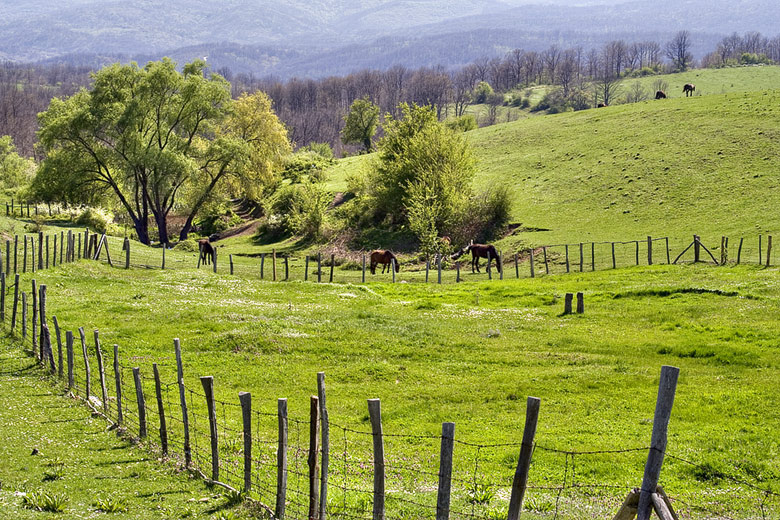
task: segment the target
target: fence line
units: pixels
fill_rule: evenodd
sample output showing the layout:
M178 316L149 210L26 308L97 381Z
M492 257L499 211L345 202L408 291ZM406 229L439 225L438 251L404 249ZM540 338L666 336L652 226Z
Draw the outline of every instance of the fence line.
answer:
M99 332L94 330L92 341L83 333L85 356L73 355L72 330L67 331L68 360L73 359L73 394L125 434L140 440L151 450L168 452L166 456L202 476L208 483L242 491L276 517L297 520L316 518L372 519L401 516L474 519L517 518L524 509L553 515L557 518L575 517L586 509L594 516L610 516L621 507L622 495L639 483L639 471L647 454L647 466L655 468L640 492L631 492L622 507L646 491L658 500L667 498L662 488L655 490L664 456L669 464L680 464L706 472L712 468L673 454L666 448L664 414L667 422L673 394L663 397L664 375L673 368L663 367L651 445L622 449L570 449L536 442L535 432L540 400L529 397L525 430L521 442L479 443L457 439L454 423L444 423L440 436L384 432L378 400L369 400L371 430L348 427L329 419L325 402L324 374L319 374L310 412L288 415L286 400L279 400L276 412L246 408L247 394L241 392L233 402L214 397L214 378L201 376L202 387L185 385L180 344L175 340L177 380L164 380L158 369L171 376L175 368L166 355L159 364L146 359L130 359L130 366L120 360L122 348L100 350ZM692 494L668 497L668 503L686 516L706 514L711 518L731 518L733 506L765 516L767 511L780 511L780 494L767 484L720 472L719 478L732 484L741 493L737 506L714 503ZM40 330L38 349L31 333L22 338L14 330L9 333L32 353L56 383L63 377L56 365L62 358L53 354L45 305L51 294L39 300L38 323L30 319L29 330ZM112 396L102 376L99 392L87 368L93 359L102 367L114 367L117 392ZM631 481L599 480L597 475L608 475L616 462L638 468ZM518 460L516 473L506 472L506 458ZM192 454L191 462L185 458L188 443ZM182 399L170 387L183 388ZM545 475L532 469L536 467L546 467ZM40 294L46 294L46 285L39 286ZM328 428L320 428L324 417ZM637 498L640 512L644 502Z

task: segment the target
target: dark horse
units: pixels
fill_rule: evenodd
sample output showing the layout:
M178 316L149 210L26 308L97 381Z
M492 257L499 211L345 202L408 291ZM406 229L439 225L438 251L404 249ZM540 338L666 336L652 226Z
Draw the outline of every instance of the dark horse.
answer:
M479 273L479 258L484 258L488 259L487 267L489 268L491 260L495 260L498 272L501 273L502 268L498 259L499 256L497 251L493 245L475 244L471 244L453 255L451 259L456 260L470 251L472 255L471 268L472 266L472 274L476 267L476 272Z
M662 90L658 90L656 93L655 98L657 100L661 99L665 99L667 98L667 94L663 91Z
M383 264L383 268L382 273L384 273L386 269L390 272L391 267L394 261L395 267L395 272L399 272L400 269L398 260L392 252L388 250L376 250L370 253L370 266L371 274L375 274L377 264Z
M695 85L691 84L685 84L683 88L683 91L687 98L689 96L693 96L695 91Z
M200 265L201 261L205 265L211 264L214 260L214 248L210 243L209 239L202 239L198 240L199 254L199 259L198 264Z

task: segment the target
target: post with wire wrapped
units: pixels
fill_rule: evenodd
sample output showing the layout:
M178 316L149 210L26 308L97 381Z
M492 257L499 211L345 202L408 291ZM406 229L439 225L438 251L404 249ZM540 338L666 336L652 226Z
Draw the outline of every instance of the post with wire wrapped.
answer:
M147 429L146 414L145 401L139 367L134 367L132 369L135 386L139 421L139 437L142 439L146 438L147 434Z
M211 447L212 469L212 480L219 481L219 450L217 432L217 424L213 385L213 376L204 376L200 378L206 400L208 412Z
M319 450L320 419L319 406L319 400L317 396L312 395L310 398L310 428L308 461L309 475L309 505L308 516L309 520L317 520L319 512L319 460L318 456Z
M278 438L277 461L277 485L276 502L274 516L279 520L283 520L285 515L287 480L287 456L288 434L287 398L278 398Z
M379 399L368 399L368 406L372 430L373 442L374 480L373 481L373 515L372 520L385 520L385 473L383 436L381 418L381 407Z
M440 457L440 463L437 502L436 520L448 520L450 511L450 502L453 460L453 447L454 441L455 423L449 422L442 423L442 431Z
M241 406L242 412L244 469L244 485L243 492L248 494L251 490L252 444L251 417L251 393L247 392L239 392L239 399Z
M520 516L524 495L527 487L527 483L534 444L534 439L538 421L538 417L540 406L540 399L535 397L528 397L527 401L526 418L521 449L517 466L513 482L508 515L507 520L517 520Z
M327 490L329 471L329 421L326 403L325 382L325 372L319 372L317 376L318 388L318 396L320 409L321 431L321 480L320 497L319 520L325 520L327 512Z
M155 385L155 390L158 409L159 423L159 431L162 453L164 456L168 454L168 440L167 427L163 402L160 377L157 363L153 363L153 370Z

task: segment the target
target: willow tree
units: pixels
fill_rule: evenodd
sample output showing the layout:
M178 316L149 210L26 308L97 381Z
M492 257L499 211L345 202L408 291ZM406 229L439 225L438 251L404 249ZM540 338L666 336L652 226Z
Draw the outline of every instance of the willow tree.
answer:
M136 64L110 66L96 72L91 90L84 89L67 99L54 99L47 110L39 115L39 140L47 155L34 183L52 199L63 193L94 198L100 193L115 197L131 219L141 242L150 244L148 221L153 216L161 243L168 243L167 217L174 209L187 217L179 239L187 238L194 217L205 201L224 179L232 177L252 178L257 146L231 129L229 122L233 112L229 82L217 75L206 75L203 61L190 62L178 73L175 63L167 58L141 68ZM286 142L286 135L280 125L275 130ZM276 142L280 137L274 134L270 139Z

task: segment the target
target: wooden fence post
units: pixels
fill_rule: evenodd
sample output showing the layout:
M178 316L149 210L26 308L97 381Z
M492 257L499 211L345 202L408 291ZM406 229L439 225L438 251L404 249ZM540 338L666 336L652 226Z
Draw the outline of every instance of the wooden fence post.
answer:
M321 284L321 252L318 252L317 257L317 282Z
M265 253L261 253L261 269L260 267L261 280L265 279L264 278L264 267L265 257Z
M94 331L94 338L99 374L103 404L104 413L108 414L108 397L105 376L104 362L99 340L99 332L96 328Z
M26 341L27 333L27 298L26 293L22 290L21 297L21 310L22 332L22 338L23 342Z
M239 392L239 399L242 411L243 452L244 458L244 483L243 492L247 493L251 491L252 447L251 412L251 393L245 392Z
M547 254L547 250L546 246L542 248L543 250L544 261L545 267L545 272L548 276L549 274L549 267Z
M185 459L185 467L189 469L191 462L191 455L188 413L185 392L185 387L183 379L183 366L180 342L178 338L174 338L175 355L177 364L177 380L179 389L180 403L182 413L183 433L183 447Z
M758 235L758 245L759 265L763 265L762 246L762 235Z
M740 240L740 242L738 248L737 265L739 265L741 261L741 254L744 238L745 237L741 237Z
M308 281L309 261L309 257L307 254L305 257L305 266L304 281Z
M31 272L34 273L36 272L36 254L34 237L30 237L31 256L30 260Z
M74 353L73 349L74 337L72 331L66 331L66 345L67 367L68 387L68 391L72 391L74 386Z
M519 266L518 253L514 253L514 262L516 274L516 279L519 279ZM533 266L531 266L531 270L533 270ZM533 252L533 250L530 251Z
M572 312L573 293L566 293L565 296L564 315L571 314Z
M565 255L566 269L566 273L569 273L570 271L569 249L569 248L568 244L566 244L565 247Z
M213 386L213 376L202 376L200 379L204 392L206 400L208 412L211 447L212 471L212 480L219 481L219 451L217 431L217 422Z
M130 243L129 238L125 237L124 240L123 244L123 248L125 252L125 269L129 269L130 267Z
M78 239L77 259L81 259L82 251L82 235L81 233L77 233ZM75 238L74 241L75 243Z
M289 255L287 253L284 257L285 273L285 281L288 281L289 279L289 268L288 259Z
M320 410L321 430L321 481L319 511L319 520L325 520L327 512L327 489L329 473L329 421L326 403L325 380L325 372L319 372L317 376L318 388L318 398Z
M49 242L49 235L45 235L45 268L48 269L49 267L49 258L50 254L49 247L50 247Z
M158 410L159 422L159 431L162 453L164 456L168 454L168 440L167 427L165 415L165 409L163 403L160 377L157 363L153 363L153 369L155 384L155 390Z
M426 255L426 259L425 276L425 283L428 283L429 281L430 260L430 259L428 255Z
M49 363L51 375L56 373L56 369L51 343L51 338L50 331L48 325L44 323L41 329L41 347L44 353L44 367L46 364L46 357L48 356Z
M531 248L530 253L530 273L532 278L536 277L535 276L535 263L534 250L535 249Z
M88 402L91 394L91 374L88 356L85 333L83 327L79 327L78 329L81 341L83 358L85 367L85 384L86 398Z
M635 248L636 254L635 252L636 260L636 264L638 267L639 263L639 241L635 241Z
M40 270L44 269L44 255L43 251L44 243L44 236L43 232L38 232L38 269Z
M661 374L652 431L651 443L645 468L640 494L637 516L637 520L649 520L652 508L651 496L656 490L667 444L667 431L674 399L679 372L679 368L664 365L661 370Z
M438 284L442 284L442 259L441 255L438 255L437 262L438 283Z
M41 335L40 333L39 339L41 344L40 346L42 358L45 365L45 353L47 353L44 348L43 339L43 328L47 326L46 311L46 305L47 297L46 299L47 288L45 284L41 284L38 288L38 301L39 309L38 313ZM51 360L53 364L53 355L52 355ZM48 353L53 354L50 350Z
M670 261L670 257L669 240L668 235L665 239L666 251L667 265L671 263Z
M440 457L440 463L438 489L436 520L448 520L450 511L451 478L453 462L453 449L455 424L451 422L445 422L442 426L442 431Z
M366 256L364 252L362 255L362 272L361 283L365 283L366 271Z
M213 258L212 256L213 264L213 273L217 274L217 262L218 256L217 251L217 247L213 247Z
M56 267L57 263L57 251L58 235L55 233L53 236L53 248L52 263L52 267ZM48 246L47 248L47 256L48 254Z
M647 249L648 261L648 265L653 265L653 261L652 254L653 253L652 238L651 236L647 236Z
M507 520L518 520L520 515L528 478L533 451L535 434L538 422L538 417L540 406L540 399L535 397L528 397L527 401L526 416L521 449L515 474L514 476Z
M333 283L333 279L335 262L335 254L331 254L330 265L329 283Z
M229 254L229 260L230 270L230 274L233 275L234 273L234 266L232 254Z
M60 266L63 262L63 251L65 244L65 238L64 231L60 231L60 243L59 256L59 260Z
M6 264L6 268L5 270L6 274L10 276L11 272L10 267L11 266L10 259L10 240L6 240L6 258L5 260Z
M504 271L503 260L503 256L501 252L499 250L497 260L497 266L499 273L499 280L503 280Z
M15 330L17 319L17 311L19 303L19 290L20 276L17 272L15 275L14 292L14 298L12 312L12 322L11 329L13 333Z
M579 315L584 313L584 296L582 292L578 292L576 295L577 300L577 304L576 311Z
M769 267L771 264L772 239L772 238L771 234L768 237L767 248L766 263L766 267Z
M14 235L14 252L13 267L14 273L18 273L18 235Z
M28 248L27 243L28 245L28 240L26 235L23 235L24 243L24 252L22 266L22 273L26 273L27 271L27 264Z
M616 261L615 248L615 244L613 241L611 244L612 264L613 269L616 269Z
M579 243L579 272L583 272L584 268L584 254L583 243Z
M277 281L277 277L276 260L277 262L276 250L272 248L272 281Z
M166 254L167 244L163 243L161 248L162 250L162 254L161 269L165 271L166 265Z
M138 412L139 426L139 437L143 439L147 436L147 427L146 416L145 401L140 374L140 367L134 367L132 369L135 386Z
M117 409L117 423L121 426L123 422L122 391L121 376L119 360L119 348L117 344L114 344L113 349L114 355L113 364L115 380L115 385ZM72 341L72 334L71 336L71 343Z
M396 260L392 257L390 266L391 268L392 278L392 282L395 283L396 281Z
M700 248L701 244L700 243L698 235L694 235L694 263L696 263L700 262Z
M286 502L287 476L287 455L288 433L287 398L278 398L278 436L277 459L277 483L276 500L274 516L279 520L283 520L285 516Z
M595 242L591 242L591 272L595 271Z
M32 311L31 334L32 349L39 361L43 361L43 353L38 341L37 325L38 317L38 292L36 280L34 278L31 282L32 290L31 289L32 300Z
M308 462L309 476L309 499L308 520L318 520L319 508L319 459L318 455L319 449L320 421L318 396L311 395L310 398L310 421Z
M0 275L0 321L5 322L5 303L6 281L6 276L4 271Z
M381 407L379 399L369 399L368 404L373 440L373 459L374 463L373 494L373 516L372 520L384 520L385 516L385 461L384 454L383 433L381 419Z
M491 256L489 250L487 253L487 272L489 280L492 280L491 261Z

